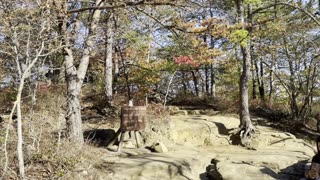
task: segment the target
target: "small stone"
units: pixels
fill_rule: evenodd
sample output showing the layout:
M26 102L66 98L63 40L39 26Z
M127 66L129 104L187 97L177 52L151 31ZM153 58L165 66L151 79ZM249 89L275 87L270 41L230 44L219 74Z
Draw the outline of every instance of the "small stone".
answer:
M89 175L87 174L89 173L85 170L81 172L83 173L82 174L85 176Z

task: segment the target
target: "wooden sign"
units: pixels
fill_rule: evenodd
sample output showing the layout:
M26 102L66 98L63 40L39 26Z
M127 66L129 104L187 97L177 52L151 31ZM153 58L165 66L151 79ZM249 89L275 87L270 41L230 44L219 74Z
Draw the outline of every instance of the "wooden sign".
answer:
M145 124L146 118L146 107L144 106L126 106L121 108L121 130L122 132L129 131L135 131L144 130L146 126Z

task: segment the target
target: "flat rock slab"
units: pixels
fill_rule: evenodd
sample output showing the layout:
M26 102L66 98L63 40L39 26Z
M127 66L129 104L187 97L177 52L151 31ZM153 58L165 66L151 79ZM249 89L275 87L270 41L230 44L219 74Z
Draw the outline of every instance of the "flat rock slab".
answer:
M113 170L114 173L112 177L113 179L122 180L168 180L172 179L177 180L182 180L199 179L200 177L199 172L204 172L206 167L209 162L210 157L199 154L198 151L190 150L184 151L179 151L164 153L151 153L123 158L114 163Z
M206 172L209 166L215 166L217 173L211 173L221 175L224 180L267 180L271 179L290 180L300 179L304 171L304 167L307 162L314 154L314 147L289 133L279 131L268 127L260 126L256 126L257 132L253 139L250 150L239 146L230 145L228 141L228 131L233 128L237 128L239 124L239 119L231 116L213 115L187 115L184 113L172 116L170 123L174 124L169 128L168 139L163 143L167 146L168 152L162 153L152 153L149 151L141 149L128 149L124 148L121 154L112 162L106 158L101 158L101 160L92 166L98 171L98 166L102 172L106 167L111 171L108 176L104 176L99 179L126 180L190 180L199 179L204 180L209 179ZM110 153L106 152L106 155Z
M176 142L183 144L193 145L200 148L209 156L219 161L216 165L219 172L222 175L223 179L239 179L239 177L244 177L248 179L299 179L303 173L305 164L314 154L314 147L300 139L296 139L296 137L290 133L282 132L276 130L268 127L256 126L257 132L250 145L251 145L253 150L248 150L242 147L229 145L228 142L221 137L227 136L229 129L238 127L239 119L237 118L218 115L214 116L208 115L190 115L186 116L177 116L171 117L176 124L172 138ZM207 143L202 140L207 139L209 138L210 143Z

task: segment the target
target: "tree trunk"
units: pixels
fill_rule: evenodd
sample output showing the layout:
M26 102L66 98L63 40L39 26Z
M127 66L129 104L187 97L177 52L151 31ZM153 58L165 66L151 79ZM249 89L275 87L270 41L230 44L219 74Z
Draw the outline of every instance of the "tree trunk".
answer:
M189 89L191 93L192 91L193 93L192 88L189 78L187 77L186 83L188 91ZM188 75L187 74L187 76L188 76Z
M289 88L290 104L292 116L293 119L298 119L299 115L299 111L297 103L297 99L298 95L297 91L295 84L295 70L296 70L294 66L294 60L291 58L287 43L286 38L284 38L284 42L286 47L286 54L289 62L288 62L290 74L289 81Z
M210 87L211 91L211 95L212 97L216 97L216 90L215 75L213 65L212 63L210 67L211 71L211 85L210 83L211 89Z
M204 73L205 76L203 81L202 82L202 93L206 92L204 93L207 95L209 95L209 78L208 69L208 65L205 65L205 73L204 71L205 75ZM203 42L206 44L208 43L207 40L207 34L204 34L202 38L203 38ZM207 19L206 18L203 14L202 19L203 20ZM200 76L201 78L201 74L200 71L198 71ZM200 19L199 20L200 22Z
M260 61L260 76L258 76L259 82L260 82L259 85L259 92L261 100L263 101L265 100L265 96L264 81L263 77L264 73L264 68L263 63L264 62Z
M249 111L249 95L248 91L249 87L250 69L250 51L248 47L242 47L241 50L242 50L243 60L242 73L240 79L240 122L241 120L240 126L245 127L251 126L250 125L251 123Z
M250 42L250 38L245 46L241 46L241 50L243 59L242 69L242 73L240 77L240 130L241 128L240 133L241 143L245 145L246 143L254 132L254 127L252 123L250 118L249 107L249 95L248 91L249 87L250 69L251 65ZM244 9L242 0L238 0L237 3L237 8L241 24L244 24ZM252 19L250 12L250 8L249 7L248 18L249 23L251 23L251 19ZM250 36L251 29L247 29Z
M81 89L87 70L89 62L89 59L92 54L94 47L95 36L98 23L100 18L101 10L95 10L92 15L92 20L91 20L88 32L88 36L85 42L85 45L78 69L74 66L74 58L69 43L70 39L70 35L67 29L67 19L65 19L62 29L64 34L64 44L68 47L64 48L65 54L66 79L67 87L67 111L66 118L67 130L67 134L70 139L71 140L80 144L84 142L82 130L81 110L80 99ZM96 0L95 5L98 6L103 6L102 0ZM67 5L64 6L67 8Z
M211 89L210 94L212 97L216 97L215 78L215 74L213 66L213 63L210 64L211 76L210 89L210 91ZM214 2L216 1L209 1L209 6L210 6L209 10L210 16L212 19L214 15L214 9L213 11L214 6ZM215 47L215 43L214 39L212 35L210 35L210 47L214 49Z
M199 91L199 97L203 97L202 96L205 92L205 85L206 87L205 83L205 81L206 83L205 78L202 77L200 70L197 70L198 75L199 73L199 78L200 82L197 83L201 85L201 91Z
M211 88L210 86L211 91L210 93L212 97L215 97L216 95L215 81L215 77L214 66L212 62L210 66L211 74L211 80L210 84ZM213 36L211 34L210 43L210 44L213 49L215 45L213 44L215 44ZM211 13L211 17L213 16Z
M24 172L25 174L24 165L23 147L23 138L22 125L22 121L21 104L21 96L24 85L24 79L22 78L20 83L17 98L17 107L16 105L17 111L17 123L18 141L17 147L19 166L19 174L22 179L24 179Z
M209 70L207 64L205 67L205 85L206 95L209 95Z
M113 92L114 94L118 92L116 92L116 88L115 84L117 84L120 73L119 72L119 56L120 58L119 53L117 50L117 48L115 48L115 52L114 63L114 72L113 87Z
M34 66L43 50L44 46L44 43L42 43L41 47L38 52L35 58L28 64L27 65L23 72L23 74L19 66L17 65L19 70L20 82L16 98L12 112L10 115L10 121L12 120L12 116L14 111L15 106L16 107L17 113L17 128L18 140L17 147L19 166L19 174L22 179L24 179L24 172L25 174L24 166L23 147L23 140L22 121L21 102L21 98L26 78L29 77L30 71L33 66ZM8 131L7 129L7 133L6 138L8 135ZM5 144L7 143L6 141Z
M109 106L113 106L113 77L112 70L113 66L112 61L112 56L113 38L113 34L112 17L112 13L107 21L107 29L106 40L107 38L106 45L105 64L105 95L106 101Z
M299 110L297 102L297 97L295 92L291 92L290 105L293 119L297 120L298 119L300 118Z
M257 97L256 87L257 87L258 76L255 74L255 69L256 71L257 66L253 66L256 64L256 60L253 60L253 57L251 63L252 69L252 73L251 71L252 75L252 99L256 99ZM259 83L258 84L259 86Z
M164 103L163 107L165 108L166 106L167 98L169 93L170 87L174 78L174 77L176 73L176 72L175 70L171 77L168 84L165 96Z
M198 81L194 71L191 71L192 73L194 83L194 87L195 91L197 97L199 97Z
M73 141L80 143L84 142L82 130L81 110L80 99L81 85L77 82L78 80L76 68L74 67L73 62L74 61L73 56L71 50L70 50L66 48L65 51L66 51L65 58L66 73L67 93L67 110L66 121L68 137Z
M182 76L182 82L183 86L184 94L187 94L187 84L185 82L185 78L186 80L185 76L185 72L181 72Z
M259 91L259 95L261 100L264 101L265 97L263 96L265 96L264 83L263 79L264 69L262 61L260 61L260 66L259 68L258 63L256 59L254 62L253 60L255 68L255 73L257 81Z
M275 56L273 51L271 59L272 61L270 69L269 80L269 102L272 106L273 102L273 94L274 82L274 78L275 62Z

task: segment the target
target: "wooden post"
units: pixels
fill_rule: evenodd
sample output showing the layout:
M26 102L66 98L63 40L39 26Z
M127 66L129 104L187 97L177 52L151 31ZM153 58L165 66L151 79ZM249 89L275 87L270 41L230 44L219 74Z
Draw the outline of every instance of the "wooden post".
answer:
M137 146L137 148L140 148L140 144L139 135L138 131L133 132L135 133L136 142Z
M107 148L114 144L121 132L121 128L119 128L115 135L109 143L107 144Z
M121 152L121 150L123 143L124 136L124 132L121 132L120 140L119 145L117 151L117 152Z

